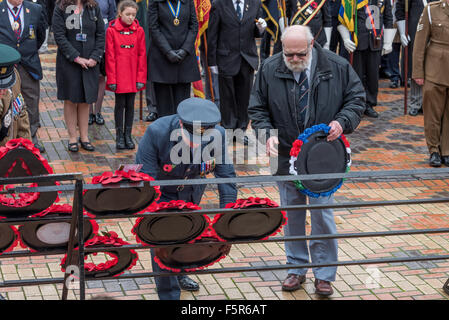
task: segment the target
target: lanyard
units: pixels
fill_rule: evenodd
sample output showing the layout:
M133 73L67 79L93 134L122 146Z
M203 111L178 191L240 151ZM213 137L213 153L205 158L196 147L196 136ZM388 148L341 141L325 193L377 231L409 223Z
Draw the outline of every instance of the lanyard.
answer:
M15 12L8 7L9 12L10 12L13 17L14 22L18 22L17 21L20 17L21 12L23 7L23 4L17 12L17 15L13 13Z
M371 13L371 10L370 10L368 5L365 5L365 10L368 15L370 19L370 22L372 26L373 32L375 37L377 37L377 33L376 28L373 17ZM383 28L381 31L381 37L383 33Z

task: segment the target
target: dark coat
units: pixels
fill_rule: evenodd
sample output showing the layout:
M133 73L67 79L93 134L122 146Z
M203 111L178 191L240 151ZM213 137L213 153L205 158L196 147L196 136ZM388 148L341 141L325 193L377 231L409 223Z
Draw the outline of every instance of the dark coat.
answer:
M149 79L154 82L170 84L183 83L190 83L201 79L194 46L198 30L198 24L195 7L193 0L181 0L180 12L178 18L180 22L176 27L173 22L174 19L166 0L150 0L148 10L148 21L150 36L150 41L148 53L148 65ZM169 50L184 49L188 54L184 60L180 63L171 63L165 56ZM171 1L174 8L176 10L177 1Z
M40 5L26 1L23 2L23 7L24 21L22 21L22 33L21 38L17 39L10 23L7 2L6 0L0 3L0 43L11 46L19 51L21 55L21 59L20 64L30 73L34 74L33 77L41 81L42 77L42 69L40 59L38 54L38 50L44 41L45 37L46 24L45 13Z
M323 50L319 44L315 44L312 65L312 76L309 97L309 116L303 128L308 128L314 125L323 123L328 124L334 120L338 121L342 126L344 133L351 133L359 124L365 108L365 90L359 78L347 60L328 50ZM281 52L265 60L258 73L253 88L248 109L249 117L255 130L263 130L278 129L279 147L279 159L278 174L288 174L289 162L289 153L293 142L300 134L295 115L296 115L295 90L296 82L292 72L286 66Z
M173 147L180 143L181 137L176 141L170 141L170 137L173 131L180 128L180 121L178 115L173 115L160 118L147 127L146 131L140 142L136 156L136 164L143 164L141 171L158 180L199 179L202 165L194 161L178 164L170 170L164 170L164 166L168 166L172 165L171 154ZM182 190L176 186L165 186L161 187L162 198L166 200L184 200L199 204L206 185L187 185ZM237 197L237 189L235 183L227 183L225 184L218 184L219 195L220 199L220 207L224 207L228 203L235 202ZM216 178L232 178L236 176L233 165L226 160L220 161L220 155L214 155L217 163L212 171ZM224 155L226 154L226 146L225 131L222 127L217 125L215 128L220 132L222 140L221 149L217 151ZM211 147L209 142L205 141L201 143L203 152L205 147ZM187 150L191 149L187 146Z
M99 63L104 53L105 41L104 23L101 15L99 6L92 7L85 7L82 16L82 33L87 34L87 41L83 42L76 40L76 34L81 33L80 25L74 24L74 28L68 29L66 26L66 21L73 21L73 13L67 13L57 5L55 8L52 22L55 41L58 47L56 62L57 99L62 100L68 100L74 103L92 103L96 101L98 93ZM92 68L84 69L73 61L79 56L87 59L91 58L97 61L97 65Z
M332 21L330 0L327 0L318 12L311 21L307 24L310 28L313 35L318 43L323 46L327 41L326 35L324 31L324 28L332 27ZM286 13L289 20L289 24L292 24L292 19L298 10L298 1L301 6L305 5L309 1L303 0L286 0Z
M372 28L369 29L366 27L371 25L369 16L366 12L365 7L361 8L357 10L357 28L358 33L357 35L358 41L357 50L364 50L369 49L373 51L378 51L382 50L383 39L383 35L382 28L387 29L393 29L393 21L392 8L390 0L368 0L368 6L377 6L378 10L379 17L378 21L378 25L376 25L375 12L372 14L375 25L377 27L376 32L377 35L382 35L380 46L376 48L374 44L374 33Z
M262 37L255 23L255 19L261 18L263 14L260 0L245 0L242 20L239 22L232 0L214 0L210 12L209 26L207 31L208 47L208 66L218 66L219 73L224 76L233 76L237 74L240 69L241 59L245 59L254 70L258 70L259 58L255 41L255 37Z

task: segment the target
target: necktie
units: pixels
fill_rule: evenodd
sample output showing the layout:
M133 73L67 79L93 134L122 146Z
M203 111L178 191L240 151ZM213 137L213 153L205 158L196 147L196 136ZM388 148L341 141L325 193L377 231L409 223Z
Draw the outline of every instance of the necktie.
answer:
M18 40L20 37L22 28L21 25L20 13L18 13L19 8L18 7L14 7L13 9L14 13L14 20L13 27L15 34Z
M236 0L236 11L238 19L241 20L242 18L242 13L240 5L241 1L240 0Z
M306 74L306 71L302 71L299 80L299 93L298 108L299 120L301 125L304 126L305 119L307 108L308 110L308 99L309 89L308 78Z

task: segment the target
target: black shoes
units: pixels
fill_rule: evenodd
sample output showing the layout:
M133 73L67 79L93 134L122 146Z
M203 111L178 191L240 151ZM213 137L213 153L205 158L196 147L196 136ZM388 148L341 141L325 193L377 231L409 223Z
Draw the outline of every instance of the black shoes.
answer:
M366 108L364 114L369 117L374 118L378 118L379 114L373 109L374 108L370 106L366 106Z
M81 141L81 138L79 138L79 142L82 148L87 151L94 151L95 149L93 145L88 141L85 142Z
M409 115L412 116L417 116L419 114L423 114L423 111L422 106L421 108L417 109L419 108L411 108L409 112Z
M395 81L391 81L390 86L390 88L395 89L399 87L399 81L397 80Z
M132 133L132 127L125 127L125 131L124 136L125 144L127 149L133 149L135 148L135 144L133 143L132 138L131 131Z
M429 161L429 165L433 167L441 167L442 163L442 160L440 154L436 152L433 152L430 157Z
M45 148L40 142L36 142L34 145L34 147L38 149L40 153L44 153L45 152Z
M145 119L146 122L151 122L156 120L157 118L158 120L158 114L156 112L152 112L148 114Z
M124 132L122 128L116 128L116 149L126 149L124 134Z
M94 114L89 114L89 118L88 123L90 125L92 125L94 122L99 125L104 125L105 122L103 117L101 113L98 113Z
M442 164L444 164L444 165L449 167L449 156L442 156L441 159Z
M77 152L79 151L78 144L77 142L71 143L69 141L68 146L68 150L72 152Z
M181 289L183 290L190 291L197 291L199 290L199 286L197 282L187 276L183 275L184 276L177 276L178 281Z

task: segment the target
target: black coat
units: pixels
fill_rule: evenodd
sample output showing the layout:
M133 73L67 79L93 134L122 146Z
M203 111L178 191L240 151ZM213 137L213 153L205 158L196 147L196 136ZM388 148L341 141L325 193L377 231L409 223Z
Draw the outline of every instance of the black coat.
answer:
M323 46L327 41L326 35L324 31L324 28L332 27L331 7L328 0L324 4L318 12L311 21L307 24L310 28L313 35L318 43ZM292 19L298 10L298 2L300 6L304 5L309 1L303 0L286 0L286 13L289 20L289 24L292 24Z
M80 33L80 25L70 29L66 28L66 21L71 20L69 17L73 13L67 13L57 5L55 8L52 21L53 25L54 38L58 47L56 63L57 98L60 100L68 100L75 103L92 103L97 100L99 72L99 63L104 53L105 39L104 23L101 15L99 6L92 7L85 7L82 16L82 33L87 34L87 41L83 42L76 40L76 34ZM92 68L84 69L73 60L79 56L87 59L91 58L97 61L97 65Z
M424 7L422 0L408 0L408 22L409 24L408 33L411 39L411 43L413 44L417 28L418 22L423 11ZM397 0L396 4L395 17L397 21L405 20L405 0ZM427 3L433 2L432 0Z
M373 51L378 51L382 50L383 38L382 28L387 29L393 29L393 21L392 8L390 0L368 0L368 6L377 6L379 15L378 24L376 26L375 11L373 15L372 13L374 23L377 28L375 33L378 35L382 35L380 46L376 48L374 44L374 33L372 29L369 29L366 27L371 25L369 16L366 12L365 7L361 8L357 10L357 27L358 35L357 33L358 41L357 50L364 50L369 49Z
M208 43L208 66L217 66L220 74L226 76L233 76L237 74L240 69L241 59L245 59L254 70L258 70L259 58L255 41L255 37L262 37L254 21L263 16L260 0L245 0L242 20L239 22L232 0L215 0L212 5L207 33Z
M22 21L22 35L18 40L10 24L7 2L6 0L0 3L0 43L11 46L19 51L21 55L21 60L20 64L29 72L33 73L38 80L42 80L42 69L40 59L38 54L38 50L44 41L45 37L46 24L45 13L39 4L32 3L27 1L23 2L23 7L24 21Z
M312 75L309 99L309 115L303 128L308 128L314 125L323 123L328 124L334 119L341 124L344 133L351 133L359 124L365 108L365 90L359 78L347 60L328 50L323 50L319 44L315 44L312 65ZM257 74L251 95L248 110L249 117L252 122L252 128L256 130L267 130L268 135L270 129L277 129L279 141L279 157L278 174L288 174L289 162L290 157L289 153L293 142L300 133L296 118L295 86L296 81L292 73L286 66L281 52L265 60Z
M180 22L178 26L173 25L174 17L169 8L166 0L150 0L148 11L148 21L150 36L150 41L148 53L148 69L149 79L154 82L170 84L183 83L190 83L201 79L197 60L195 52L195 41L198 30L198 23L194 4L193 0L181 0L180 12L178 18ZM180 63L172 63L167 59L166 54L169 50L184 49L188 54L184 60ZM176 11L177 1L171 1L171 2Z

